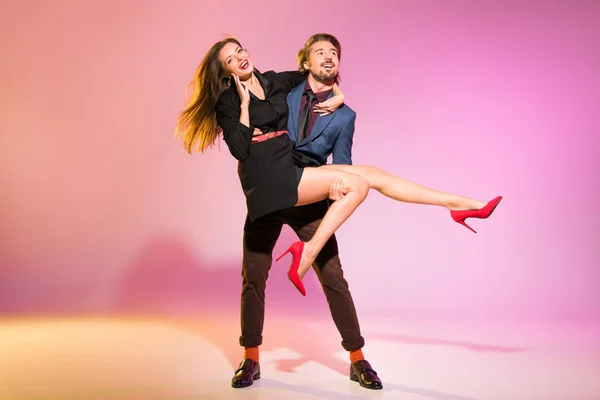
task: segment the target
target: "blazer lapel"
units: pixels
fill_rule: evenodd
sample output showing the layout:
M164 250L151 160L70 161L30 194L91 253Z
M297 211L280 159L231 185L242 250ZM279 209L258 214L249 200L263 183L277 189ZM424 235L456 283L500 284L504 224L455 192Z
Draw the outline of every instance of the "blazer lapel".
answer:
M299 116L300 106L302 94L305 83L304 81L302 84L298 86L291 90L288 97L289 101L288 131L293 142L297 142L297 134L299 122L298 120Z
M313 141L321 135L325 129L333 119L335 116L335 112L326 116L318 116L316 121L310 134L305 140Z
M265 100L269 95L271 91L271 87L270 82L263 77L261 73L256 70L254 72L262 86L265 96Z

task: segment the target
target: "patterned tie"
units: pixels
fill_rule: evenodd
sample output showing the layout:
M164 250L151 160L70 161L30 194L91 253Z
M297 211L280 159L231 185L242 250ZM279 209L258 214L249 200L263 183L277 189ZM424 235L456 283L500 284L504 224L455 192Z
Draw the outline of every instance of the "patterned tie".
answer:
M298 137L297 142L300 143L306 136L306 132L308 124L309 118L309 114L312 110L312 103L316 98L316 96L312 90L310 88L305 92L307 96L307 101L305 107L302 108L299 115L299 122Z

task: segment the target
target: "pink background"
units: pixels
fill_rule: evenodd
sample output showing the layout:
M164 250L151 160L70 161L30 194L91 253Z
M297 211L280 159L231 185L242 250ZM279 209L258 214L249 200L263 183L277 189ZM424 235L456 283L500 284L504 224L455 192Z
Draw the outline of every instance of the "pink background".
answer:
M452 221L442 208L396 203L374 192L338 233L343 266L360 315L520 318L600 318L599 230L600 150L600 1L507 2L449 1L329 1L318 7L281 1L251 1L240 5L219 1L109 1L12 2L1 10L0 117L0 313L9 314L148 312L154 313L226 312L235 321L239 303L242 227L246 211L234 161L224 144L204 154L188 155L173 135L177 113L182 109L185 86L210 45L227 33L238 36L260 70L294 70L296 51L313 32L334 33L342 43L342 87L348 104L358 113L353 163L377 166L428 186L485 200L503 194L504 200L490 220L471 220L477 236ZM326 303L313 273L306 279L309 296L302 299L285 277L289 258L273 265L268 287L268 312L292 305L292 313L326 313ZM275 250L279 254L296 237L286 229Z

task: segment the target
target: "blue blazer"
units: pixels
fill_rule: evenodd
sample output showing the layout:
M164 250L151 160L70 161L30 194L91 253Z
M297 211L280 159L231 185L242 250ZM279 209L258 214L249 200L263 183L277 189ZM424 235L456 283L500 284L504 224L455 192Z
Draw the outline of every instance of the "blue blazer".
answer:
M309 136L297 144L297 135L298 129L301 98L306 82L306 80L291 90L287 97L287 102L289 110L288 125L288 130L290 137L296 143L296 150L305 154L315 161L320 165L326 164L328 156L332 154L332 164L352 164L352 155L351 151L352 147L355 124L356 114L350 107L344 104L332 114L318 117ZM329 97L333 96L332 92Z

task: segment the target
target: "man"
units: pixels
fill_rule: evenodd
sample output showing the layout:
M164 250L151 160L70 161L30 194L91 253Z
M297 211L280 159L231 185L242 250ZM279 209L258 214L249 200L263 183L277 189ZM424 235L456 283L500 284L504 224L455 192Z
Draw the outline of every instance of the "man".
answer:
M288 130L291 139L296 142L296 150L306 156L309 164L324 165L331 154L334 164L352 164L351 151L356 113L345 105L329 115L319 116L313 106L331 97L333 84L338 81L338 70L341 48L339 41L330 34L317 34L310 37L298 54L298 67L300 72L308 73L307 80L292 90L287 99L289 110ZM258 346L262 344L262 333L264 318L264 303L266 282L272 259L272 252L284 223L289 225L303 241L309 241L315 232L327 210L328 201L278 211L253 221L247 218L244 229L242 308L241 312L242 332L240 343L245 349L244 359L232 379L232 386L238 388L252 385L254 379L260 379L259 351ZM343 348L350 353L350 379L369 389L382 389L382 384L376 373L365 359L361 350L364 345L353 301L343 274L338 254L336 237L332 236L312 265L323 287L336 326L341 335ZM329 196L333 201L343 196L341 182L334 182Z

